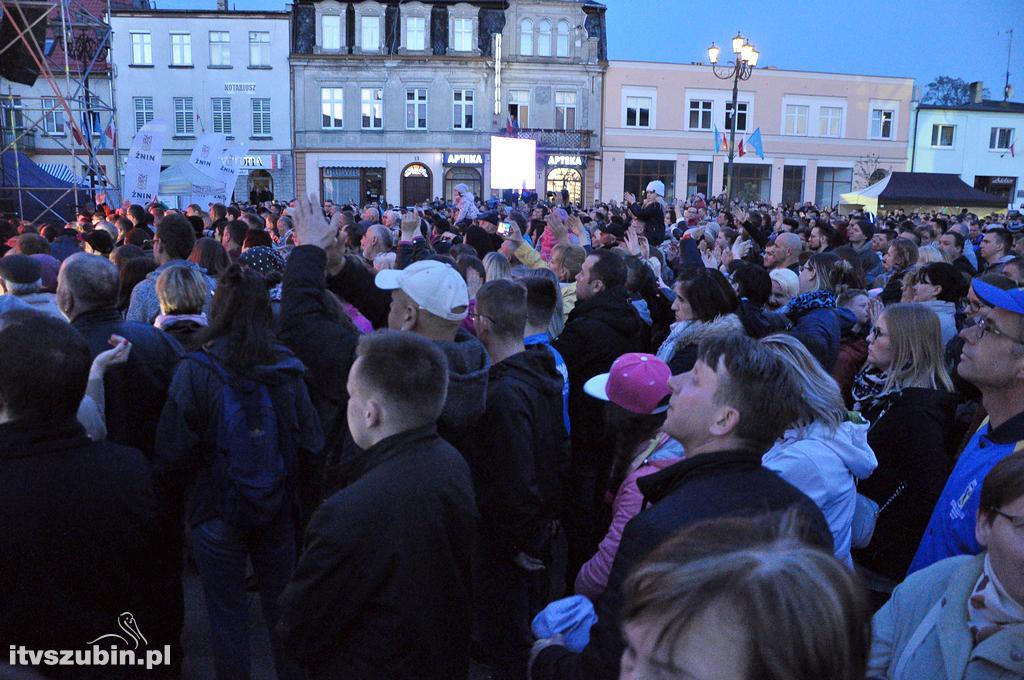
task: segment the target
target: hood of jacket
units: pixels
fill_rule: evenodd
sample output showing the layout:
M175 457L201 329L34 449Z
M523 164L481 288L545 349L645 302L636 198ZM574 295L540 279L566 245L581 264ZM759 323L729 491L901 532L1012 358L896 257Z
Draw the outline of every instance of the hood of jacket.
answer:
M516 354L492 366L489 373L489 380L496 382L507 378L525 383L544 394L561 396L563 385L562 375L556 370L554 359L552 354L544 344L534 344L526 347L525 351Z
M705 322L694 320L673 323L669 336L663 344L675 350L686 346L699 344L702 340L714 336L736 333L744 334L745 330L741 319L735 314L729 313Z
M271 385L282 384L303 376L306 371L304 364L289 350L282 345L275 345L275 354L271 362L248 367L237 373L262 384ZM203 350L218 360L222 366L227 366L228 346L228 340L224 338L219 338L206 344Z
M566 323L582 317L599 321L624 337L632 337L642 331L643 321L630 303L624 288L619 287L602 291L590 299L584 300L579 299L578 294L576 303Z
M940 317L945 316L954 317L956 312L956 306L954 302L940 300L936 299L923 302L915 303L930 310Z
M455 428L462 428L474 424L483 414L486 404L486 391L490 359L483 345L478 339L463 328L459 328L454 341L435 341L447 358L449 379L447 399L439 421L443 425Z
M836 313L840 326L840 331L841 337L846 337L851 334L853 328L857 323L856 316L853 311L843 307L836 307Z
M822 423L814 423L806 427L787 429L780 440L765 454L764 461L766 466L773 455L783 450L796 450L805 451L810 458L818 458L830 454L839 459L856 479L865 479L875 470L878 464L875 454L866 440L870 424L845 421L834 431Z

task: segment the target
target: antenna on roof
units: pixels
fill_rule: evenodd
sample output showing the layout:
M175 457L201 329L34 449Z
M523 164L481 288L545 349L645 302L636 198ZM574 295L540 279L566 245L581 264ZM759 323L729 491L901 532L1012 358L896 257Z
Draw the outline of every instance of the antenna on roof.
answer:
M1007 68L1005 77L1004 94L1003 102L1007 102L1012 95L1012 88L1009 82L1010 74L1010 67L1012 51L1012 47L1013 29L1011 28L1006 31L1008 38L1008 47Z

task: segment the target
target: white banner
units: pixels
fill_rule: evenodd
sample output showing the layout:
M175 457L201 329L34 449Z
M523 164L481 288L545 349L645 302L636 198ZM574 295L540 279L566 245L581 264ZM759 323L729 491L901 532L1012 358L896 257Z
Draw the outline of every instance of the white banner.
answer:
M221 161L219 171L219 179L224 182L225 187L225 191L222 202L227 204L232 196L243 159L248 151L248 146L243 144L237 144L226 148L221 156Z
M226 139L223 133L206 133L199 138L189 160L190 164L203 174L216 180L219 176L220 157L224 149Z
M161 120L153 120L143 126L133 139L128 156L123 187L123 196L133 204L145 205L155 198L159 190L160 167L167 131L167 124Z

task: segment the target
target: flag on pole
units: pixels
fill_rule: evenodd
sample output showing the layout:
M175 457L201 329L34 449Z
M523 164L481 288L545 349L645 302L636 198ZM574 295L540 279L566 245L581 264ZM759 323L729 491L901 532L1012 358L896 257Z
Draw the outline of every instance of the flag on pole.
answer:
M717 126L714 126L714 152L718 153L721 151L728 152L728 139L718 130Z
M112 119L105 132L105 134L110 140L112 147L116 147L117 145L116 128L114 120Z
M761 133L760 132L760 128L757 128L746 142L749 146L758 156L762 160L765 158Z
M1011 143L1010 147L1009 148L1011 154L1011 158L1015 158L1015 143Z
M744 146L744 141L742 138L737 145L737 153L740 157L744 156L746 152Z

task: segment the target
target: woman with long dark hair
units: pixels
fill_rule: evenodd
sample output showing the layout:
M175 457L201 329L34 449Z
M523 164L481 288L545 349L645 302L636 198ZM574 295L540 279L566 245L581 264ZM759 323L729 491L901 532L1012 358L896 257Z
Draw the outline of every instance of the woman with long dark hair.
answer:
M277 601L295 567L301 523L315 491L302 484L323 444L321 428L303 379L305 367L288 349L276 343L273 333L271 304L265 279L257 273L231 264L218 281L206 331L197 339L203 350L188 354L177 368L159 424L154 465L157 488L170 508L183 508L189 539L206 597L217 677L221 679L251 677L245 575L250 559L258 580L265 623L272 632L279 615ZM278 678L294 677L282 653L275 645L274 655Z

